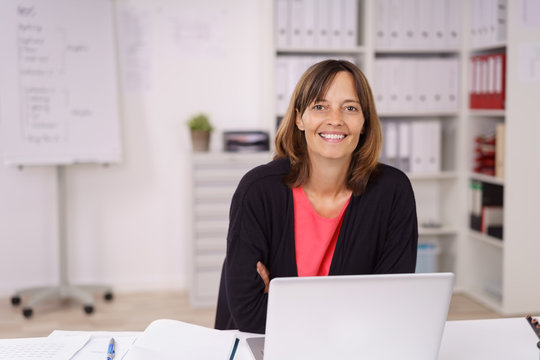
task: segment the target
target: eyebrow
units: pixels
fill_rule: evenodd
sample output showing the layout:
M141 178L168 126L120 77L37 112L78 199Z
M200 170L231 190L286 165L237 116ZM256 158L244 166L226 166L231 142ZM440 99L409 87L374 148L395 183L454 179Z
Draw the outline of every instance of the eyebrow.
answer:
M353 102L359 104L360 104L360 102L359 100L351 99L347 99L342 102L344 103ZM323 98L319 99L315 99L314 102L328 102L328 100Z

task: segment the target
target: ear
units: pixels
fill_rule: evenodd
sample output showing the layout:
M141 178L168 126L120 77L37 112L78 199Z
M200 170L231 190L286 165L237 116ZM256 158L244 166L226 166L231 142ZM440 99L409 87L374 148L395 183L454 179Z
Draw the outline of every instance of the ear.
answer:
M296 124L299 130L304 131L305 129L303 122L303 120L298 110L294 110L296 111Z

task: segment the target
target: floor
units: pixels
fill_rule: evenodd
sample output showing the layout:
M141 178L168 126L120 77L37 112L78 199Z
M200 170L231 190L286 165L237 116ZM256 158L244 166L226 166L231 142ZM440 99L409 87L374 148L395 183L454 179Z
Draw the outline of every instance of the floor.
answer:
M23 317L21 307L12 306L9 298L0 298L0 338L6 338L46 336L56 329L63 330L97 330L120 331L141 331L155 319L166 318L179 320L209 327L213 327L215 309L194 309L189 306L189 298L187 292L162 292L148 292L115 294L115 298L110 302L101 299L97 301L95 313L89 315L85 314L81 306L74 303L57 303L45 304L35 308L33 316L28 319ZM500 316L465 296L457 294L453 296L450 307L448 319L453 320L496 318Z

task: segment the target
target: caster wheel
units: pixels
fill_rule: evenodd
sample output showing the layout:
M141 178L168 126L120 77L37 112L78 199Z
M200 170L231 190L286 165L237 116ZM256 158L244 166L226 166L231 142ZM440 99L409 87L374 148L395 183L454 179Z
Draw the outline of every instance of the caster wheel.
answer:
M12 297L11 298L11 303L13 306L17 306L18 305L21 303L21 298L18 296L14 296Z
M107 301L112 301L114 297L112 292L108 292L104 294L104 299Z
M94 307L91 305L85 305L84 308L84 312L87 314L92 314L94 311Z
M33 314L33 309L31 308L25 307L27 308L24 308L22 312L24 317L26 318L30 318Z

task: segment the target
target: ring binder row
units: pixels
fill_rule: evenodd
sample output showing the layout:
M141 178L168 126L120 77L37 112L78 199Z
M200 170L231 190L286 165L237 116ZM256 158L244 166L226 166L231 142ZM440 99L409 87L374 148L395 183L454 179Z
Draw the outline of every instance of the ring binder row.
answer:
M275 73L276 79L275 85L276 93L276 110L277 114L282 116L286 111L291 97L297 82L308 67L318 62L328 58L334 58L347 60L353 63L357 63L356 58L349 56L314 56L292 55L288 55L286 56L277 56L275 65L276 69Z
M427 119L417 120L395 119L393 120L383 120L382 124L384 137L384 144L380 158L381 162L391 165L400 169L405 172L409 172L415 174L435 174L441 171L441 149L442 125L440 119Z
M507 0L468 0L470 19L470 41L472 47L482 47L504 43L506 40Z
M455 58L421 58L392 57L388 58L379 58L375 60L375 70L373 90L378 111L382 113L389 112L435 112L458 111L459 105L459 60Z
M479 55L471 57L470 64L469 105L471 109L505 109L505 98L506 78L505 74L506 62L506 57L505 53L495 53L497 54Z
M286 49L290 48L299 49L326 49L330 48L339 49L355 49L358 45L358 0L276 0L276 45L278 49Z
M460 48L461 40L461 15L462 4L461 0L377 0L375 6L375 49L380 50L403 50L426 49L456 50Z

